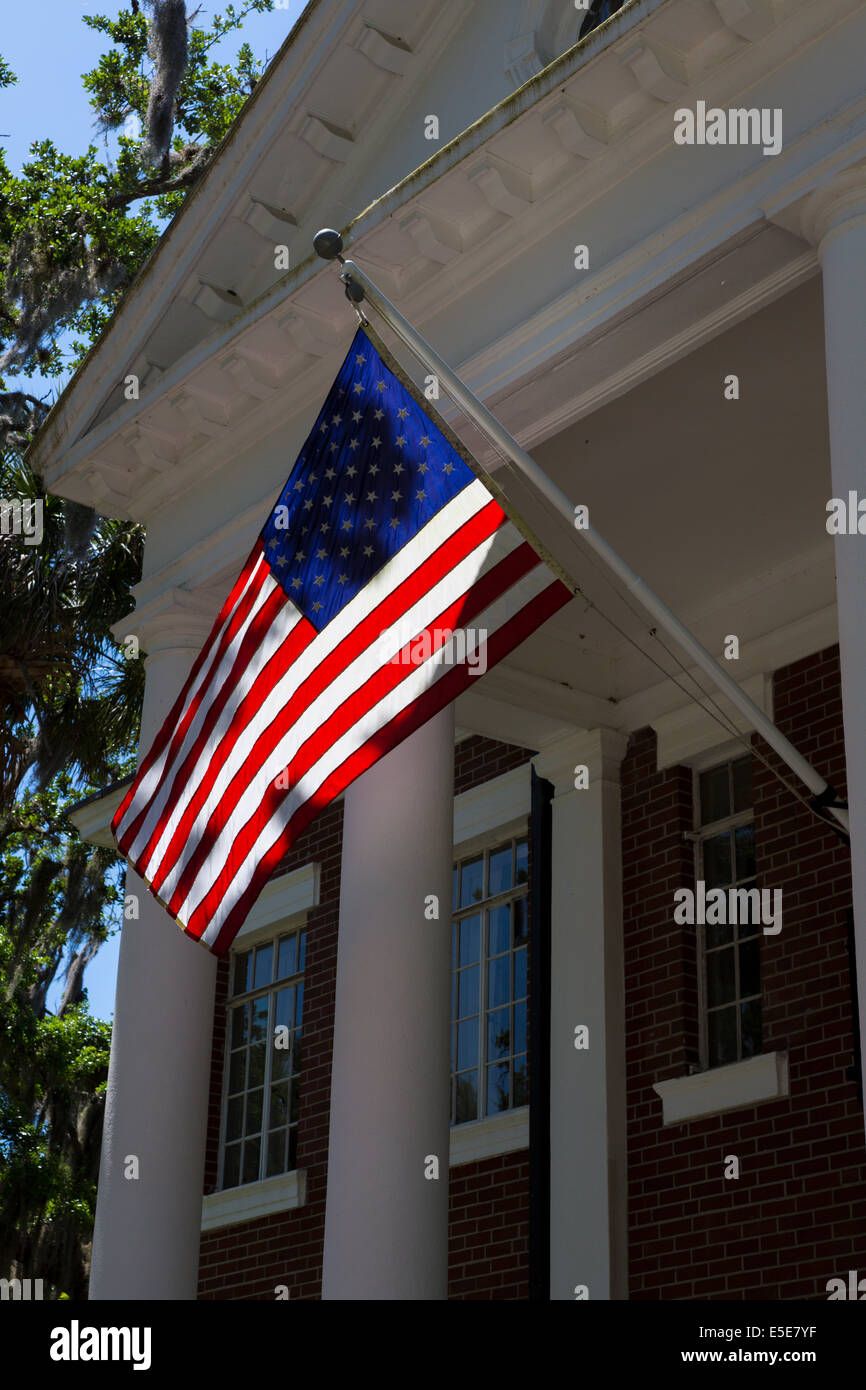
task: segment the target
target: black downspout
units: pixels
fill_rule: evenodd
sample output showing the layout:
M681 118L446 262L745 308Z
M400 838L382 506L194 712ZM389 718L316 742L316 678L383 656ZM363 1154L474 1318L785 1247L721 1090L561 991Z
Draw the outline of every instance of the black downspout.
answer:
M531 769L531 798L530 843L531 848L530 897L529 1098L529 1300L550 1301L550 1028L551 960L552 801L555 789L550 782L537 776L534 765Z

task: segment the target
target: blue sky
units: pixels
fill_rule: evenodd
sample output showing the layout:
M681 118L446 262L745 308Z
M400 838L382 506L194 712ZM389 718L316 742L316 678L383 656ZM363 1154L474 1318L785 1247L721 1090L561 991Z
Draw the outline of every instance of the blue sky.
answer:
M80 18L83 13L117 15L123 7L105 0L79 6L72 0L41 0L37 9L32 4L4 6L0 52L17 76L18 84L0 91L0 138L10 169L18 171L33 141L50 138L61 151L74 155L98 139L93 127L93 112L80 80L81 74L95 66L106 45L105 37L89 29ZM305 6L305 0L288 0L288 8L250 16L239 33L229 37L216 53L222 62L230 62L242 42L249 42L257 59L272 59ZM113 1012L119 941L119 932L101 949L85 975L92 1010L96 1016L109 1020ZM223 13L226 5L202 6L198 22L206 25L214 12ZM49 1007L56 1007L63 988L59 981L49 996ZM25 388L40 396L45 388L39 380L31 380ZM8 387L18 383L7 377ZM59 383L51 382L52 392Z

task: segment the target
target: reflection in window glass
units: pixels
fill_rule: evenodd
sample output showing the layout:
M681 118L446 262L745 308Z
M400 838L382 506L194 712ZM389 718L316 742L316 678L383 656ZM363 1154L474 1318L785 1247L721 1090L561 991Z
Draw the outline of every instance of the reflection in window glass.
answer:
M303 1001L303 977L306 931L296 931L234 956L231 972L233 988L229 1006L227 1092L223 1133L222 1187L226 1188L258 1181L291 1170L295 1163Z
M698 805L700 825L713 828L698 838L698 877L704 880L708 892L715 887L724 890L728 904L731 890L737 891L737 917L748 916L746 921L703 924L699 929L702 957L703 1015L706 1061L709 1067L726 1065L761 1052L760 924L755 918L756 879L755 830L752 809L752 760L749 754L700 774L698 781ZM752 910L743 914L747 901Z
M525 836L502 842L455 865L454 876L455 919L452 930L452 1124L463 1124L528 1103L527 1041L528 841Z

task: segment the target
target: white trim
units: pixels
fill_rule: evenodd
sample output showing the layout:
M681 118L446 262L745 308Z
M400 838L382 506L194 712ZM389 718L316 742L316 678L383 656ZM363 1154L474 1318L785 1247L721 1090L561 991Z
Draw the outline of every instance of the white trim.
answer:
M298 869L270 881L263 890L252 907L243 925L235 937L235 946L239 942L250 945L249 939L277 923L297 916L318 905L319 897L320 864L311 862Z
M459 846L462 854L465 843L495 832L505 839L512 833L521 834L530 811L531 797L530 759L527 752L527 763L519 767L455 797L453 839L455 851ZM510 828L515 821L520 827L514 832Z
M655 1083L652 1088L660 1096L663 1106L663 1122L665 1126L754 1105L763 1101L781 1098L790 1095L787 1052L770 1052L723 1067Z
M130 783L125 781L121 786L111 790L105 795L73 809L67 813L69 818L78 831L81 839L89 843L115 850L116 846L110 831L110 826L115 813L129 789Z
M733 741L714 715L694 702L652 722L657 735L657 770L661 771L673 765L682 765L729 744L733 744L742 754L747 750ZM739 684L765 714L772 718L771 680L760 673ZM713 690L711 695L721 707L727 720L749 739L752 729L744 716Z
M259 1219L269 1215L295 1209L305 1204L306 1195L306 1170L294 1170L288 1173L254 1183L211 1194L203 1198L201 1228L202 1232L208 1232L232 1225Z
M529 1148L529 1106L524 1106L494 1116L452 1127L450 1135L449 1161L451 1168L496 1156Z

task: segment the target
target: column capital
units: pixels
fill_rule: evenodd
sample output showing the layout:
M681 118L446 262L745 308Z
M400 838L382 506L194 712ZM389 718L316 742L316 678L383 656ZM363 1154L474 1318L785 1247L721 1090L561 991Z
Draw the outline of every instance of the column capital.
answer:
M838 172L805 199L800 212L800 225L803 236L816 247L820 260L828 244L845 231L866 223L866 162Z
M625 754L628 742L628 736L619 731L604 727L568 735L542 749L532 761L537 774L553 782L557 796L574 791L574 768L582 765L588 768L590 782L598 780L619 782L621 762Z
M112 631L120 641L127 635L135 635L138 639L141 650L151 656L159 652L181 648L199 651L210 632L217 611L211 598L186 589L174 587L165 590L148 601L112 627Z

